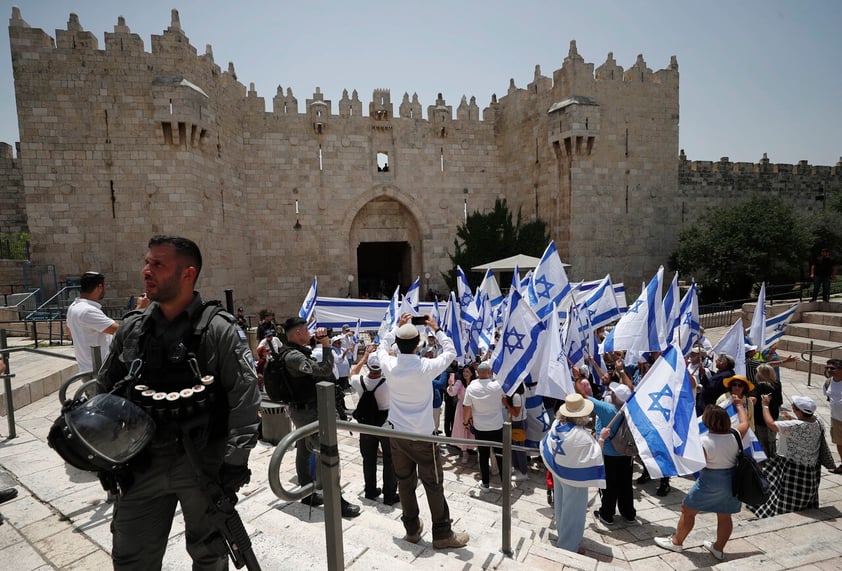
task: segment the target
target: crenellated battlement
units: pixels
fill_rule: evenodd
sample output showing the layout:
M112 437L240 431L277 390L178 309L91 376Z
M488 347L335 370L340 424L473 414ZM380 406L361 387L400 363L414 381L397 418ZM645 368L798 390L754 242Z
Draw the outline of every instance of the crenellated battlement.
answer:
M682 148L679 155L679 168L681 173L707 173L734 174L745 173L779 175L791 175L824 178L842 176L842 156L834 166L826 166L812 165L806 160L800 160L797 164L772 163L765 152L758 163L742 162L731 162L728 157L721 157L719 161L692 161L688 160Z
M201 78L220 83L219 92L246 98L245 110L262 113L266 112L265 101L251 85L248 90L239 82L233 62L229 62L225 72L215 63L212 46L208 43L202 56L193 45L182 28L178 10L172 9L170 25L160 34L151 36L151 51L147 52L142 38L131 30L124 17L119 16L112 32L105 32L103 51L94 33L85 30L76 14L70 13L66 29L56 29L54 39L43 30L31 27L23 18L19 8L13 7L9 25L13 61L46 57L52 52L73 51L81 56L97 54L101 57L138 58L150 70L168 69L175 65L190 70L196 77L192 78L195 84ZM558 97L595 91L591 83L615 83L628 86L650 85L677 87L678 65L674 55L668 68L653 72L647 65L642 55L638 55L635 63L627 69L617 64L612 51L596 70L579 55L574 39L562 66L554 71L551 78L541 75L540 66L535 65L534 80L524 89L518 88L511 78L507 93L499 102L495 93L480 114L475 96L462 95L454 118L453 109L440 94L434 104L427 106L427 121L442 121L443 113L450 113L446 120L466 123L496 120L498 107L508 97L513 95L551 93ZM284 92L279 84L277 93L272 100L271 114L311 116L310 103L321 107L319 86L301 110L290 86ZM320 110L326 120L332 117L349 118L362 116L362 106L355 89L349 100L347 88L336 109ZM417 93L411 96L405 92L398 110L397 118L425 120ZM375 89L368 107L376 106L381 89ZM200 85L210 93L218 90ZM370 111L369 116L376 119L377 114Z

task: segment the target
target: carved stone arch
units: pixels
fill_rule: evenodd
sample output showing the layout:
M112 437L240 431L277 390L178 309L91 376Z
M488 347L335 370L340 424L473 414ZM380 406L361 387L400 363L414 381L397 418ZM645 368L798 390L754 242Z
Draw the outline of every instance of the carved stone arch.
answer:
M400 277L397 281L404 289L418 276L423 274L423 237L429 235L430 227L415 199L405 194L395 187L387 185L379 185L362 194L356 202L360 206L346 214L343 226L349 237L348 264L356 278L357 293L364 289L368 290L365 277L360 275L361 269L358 263L358 255L361 245L368 247L373 244L406 244L402 251L403 260L379 260L382 265L401 265ZM387 284L392 290L384 293L391 294L395 285Z

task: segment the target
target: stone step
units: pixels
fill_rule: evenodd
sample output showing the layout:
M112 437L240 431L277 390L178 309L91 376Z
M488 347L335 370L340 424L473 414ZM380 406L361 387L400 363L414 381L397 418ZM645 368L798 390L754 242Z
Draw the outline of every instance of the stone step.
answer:
M842 328L830 325L817 324L813 323L790 323L786 330L786 335L791 336L809 338L818 341L825 341L832 344L842 344Z
M834 358L842 358L842 344L838 344L814 339L807 337L790 335L786 335L780 339L778 346L778 351L783 357L783 353L807 356L810 350L812 342L812 349L814 353L814 359L819 356L825 359Z
M805 323L834 326L842 328L842 313L832 313L821 311L810 311L801 313L800 322Z

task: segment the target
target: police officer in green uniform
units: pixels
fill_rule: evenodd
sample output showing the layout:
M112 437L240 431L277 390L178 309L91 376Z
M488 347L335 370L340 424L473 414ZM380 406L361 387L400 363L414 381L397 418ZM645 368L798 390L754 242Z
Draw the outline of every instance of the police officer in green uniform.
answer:
M131 465L127 475L120 475L112 525L113 543L112 555L114 570L160 570L177 503L181 505L185 523L187 550L193 560L193 570L227 570L229 562L223 544L213 540L214 532L207 518L208 496L201 479L220 484L225 493L234 493L249 479L248 456L257 441L260 401L253 358L246 341L232 316L209 304L205 305L194 287L203 263L198 245L186 238L155 235L149 242L143 272L146 294L152 301L146 309L129 315L118 328L107 360L98 377L101 387L110 391L117 383L124 396L142 404L156 422L155 438ZM188 444L194 452L192 461L186 451Z

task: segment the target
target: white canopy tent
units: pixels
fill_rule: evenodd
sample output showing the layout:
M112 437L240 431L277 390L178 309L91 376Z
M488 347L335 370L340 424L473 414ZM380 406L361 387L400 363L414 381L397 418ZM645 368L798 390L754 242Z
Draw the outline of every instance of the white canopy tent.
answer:
M520 254L517 255L476 266L471 268L472 271L480 272L484 272L489 269L496 271L514 271L515 267L521 270L528 270L536 268L540 264L541 258ZM570 267L570 264L562 263L563 267Z

